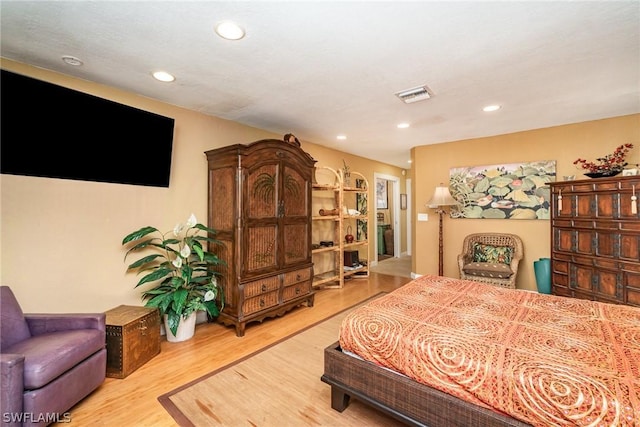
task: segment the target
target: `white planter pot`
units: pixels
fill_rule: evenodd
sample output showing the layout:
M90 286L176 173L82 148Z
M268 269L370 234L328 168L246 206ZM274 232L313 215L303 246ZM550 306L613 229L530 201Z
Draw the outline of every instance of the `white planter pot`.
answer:
M164 315L164 324L167 340L170 342L179 342L184 341L190 339L194 336L197 312L193 312L189 317L181 319L175 336L168 326L167 315Z

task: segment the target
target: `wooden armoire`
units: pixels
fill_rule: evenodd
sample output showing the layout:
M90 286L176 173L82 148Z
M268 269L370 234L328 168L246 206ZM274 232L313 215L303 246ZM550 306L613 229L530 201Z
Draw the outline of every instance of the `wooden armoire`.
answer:
M245 144L237 144L205 152L208 162L208 226L216 231L215 239L222 243L208 247L226 263L220 270L219 282L224 292L225 306L217 320L226 325L235 325L237 336L243 337L247 323L282 315L291 309L304 303L309 307L313 307L314 295L312 286L313 270L311 250L311 188L315 160L295 144L273 139L267 139Z
M550 183L552 199L551 206L551 287L552 294L612 303L640 306L640 202L640 176L616 177Z

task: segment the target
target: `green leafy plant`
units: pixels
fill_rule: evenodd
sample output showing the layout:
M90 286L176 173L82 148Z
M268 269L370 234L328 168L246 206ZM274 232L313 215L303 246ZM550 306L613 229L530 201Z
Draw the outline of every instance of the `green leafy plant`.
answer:
M134 287L137 287L155 282L157 285L141 293L147 307L157 307L162 315L167 315L167 322L171 332L175 335L181 319L186 318L195 311L204 310L212 317L217 317L224 306L224 294L217 282L218 273L211 268L225 263L214 254L206 250L202 243L219 244L219 242L208 235L215 235L215 230L198 223L196 217L192 214L185 224L177 224L172 231L162 233L155 227L147 226L131 233L123 239L122 244L129 247L125 255L125 261L131 253L151 250L157 252L144 256L128 266L126 271L135 271L139 274L145 274ZM198 235L203 230L207 235Z

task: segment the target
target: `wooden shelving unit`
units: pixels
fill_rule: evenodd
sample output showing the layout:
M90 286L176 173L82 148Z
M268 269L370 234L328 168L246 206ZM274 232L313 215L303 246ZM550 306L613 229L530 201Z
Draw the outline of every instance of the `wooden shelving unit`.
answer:
M369 276L369 252L368 247L369 225L367 210L369 188L368 181L363 175L357 172L351 172L350 178L359 183L359 187L346 182L342 170L336 170L329 167L316 167L316 176L319 181L312 184L314 214L312 218L312 224L314 272L313 283L313 288L343 288L346 279ZM345 266L345 251L357 251L359 264L355 266ZM350 226L355 238L353 242L348 244L345 240L345 236ZM320 246L320 242L332 242L333 246ZM364 206L364 211L357 211L358 204ZM331 214L320 214L321 209L325 211L331 211Z

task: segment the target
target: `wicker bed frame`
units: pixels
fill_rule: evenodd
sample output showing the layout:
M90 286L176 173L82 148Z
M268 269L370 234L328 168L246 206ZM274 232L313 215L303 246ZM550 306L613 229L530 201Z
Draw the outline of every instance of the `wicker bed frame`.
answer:
M370 363L343 353L337 341L324 350L324 373L320 379L331 386L331 407L340 412L346 409L352 397L381 411L408 425L415 426L450 427L464 427L473 425L477 427L512 426L524 427L529 425L513 418L467 402Z

